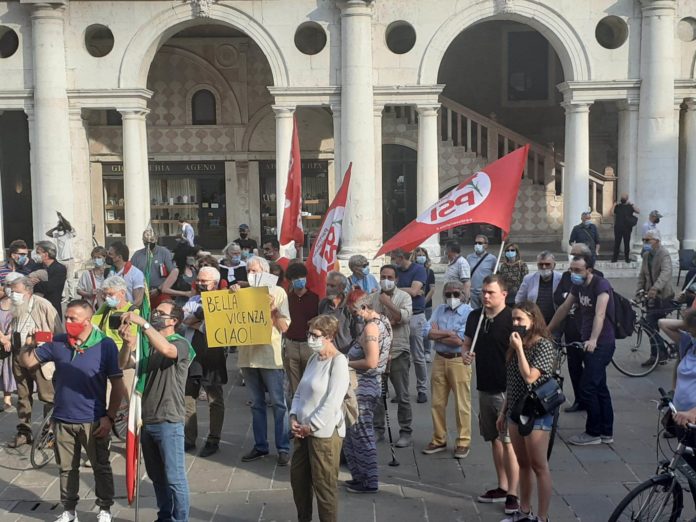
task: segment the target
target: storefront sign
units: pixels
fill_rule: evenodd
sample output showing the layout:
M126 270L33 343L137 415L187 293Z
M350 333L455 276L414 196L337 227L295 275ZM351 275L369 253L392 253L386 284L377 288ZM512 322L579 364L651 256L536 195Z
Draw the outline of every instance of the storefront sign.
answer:
M224 175L224 161L195 161L193 162L149 162L148 167L150 176L161 176L166 175L179 176ZM103 175L123 175L124 168L122 163L102 163Z
M201 294L204 314L208 347L240 346L247 345L271 344L272 325L268 287L245 288L235 292L224 290L205 292Z

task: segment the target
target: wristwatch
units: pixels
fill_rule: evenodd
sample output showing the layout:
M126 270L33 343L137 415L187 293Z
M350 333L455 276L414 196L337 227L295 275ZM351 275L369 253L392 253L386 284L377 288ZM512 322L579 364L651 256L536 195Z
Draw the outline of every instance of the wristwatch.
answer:
M151 324L150 323L146 321L142 326L142 330L146 331L147 330L151 328Z

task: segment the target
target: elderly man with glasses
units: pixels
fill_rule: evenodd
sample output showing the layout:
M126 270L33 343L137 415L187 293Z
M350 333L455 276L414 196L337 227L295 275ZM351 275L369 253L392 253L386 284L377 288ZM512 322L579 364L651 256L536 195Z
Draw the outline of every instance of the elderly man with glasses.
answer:
M542 313L547 324L552 319L556 309L553 296L561 280L562 274L554 270L556 264L554 255L550 251L546 250L538 254L537 259L537 272L525 276L515 298L515 303L519 304L527 301L534 302L538 305Z

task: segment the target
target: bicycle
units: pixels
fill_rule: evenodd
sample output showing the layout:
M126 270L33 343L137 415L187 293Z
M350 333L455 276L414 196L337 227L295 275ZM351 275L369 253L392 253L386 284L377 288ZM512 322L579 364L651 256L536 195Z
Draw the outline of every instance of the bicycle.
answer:
M38 469L42 468L52 460L55 455L54 451L55 441L54 433L52 427L52 421L53 407L44 418L39 426L38 430L34 435L30 455L30 461L33 468Z
M639 522L646 521L663 521L676 522L679 518L683 509L683 489L679 481L680 474L687 482L696 505L696 472L683 457L686 456L695 456L695 450L684 442L688 435L696 433L696 425L689 424L685 435L680 441L671 458L660 462L655 475L638 485L625 496L609 518L609 522L616 522L627 520ZM659 388L661 396L658 407L662 413L668 409L676 414L676 409L663 389ZM658 445L660 439L658 432Z
M634 324L634 333L632 337L626 340L629 344L628 350L617 347L612 360L613 366L621 373L630 377L641 377L649 374L660 364L666 364L668 361L658 356L653 358L651 365L644 366L645 361L651 360L651 352L659 353L663 350L667 352L668 359L677 359L679 352L678 347L674 343L662 336L656 328L648 322L647 316L649 312L656 312L655 308L648 310L647 301L640 293L638 301L630 301L636 310L636 320ZM668 315L676 311L678 316L683 308L683 304L673 300L669 306L660 310ZM660 348L661 343L665 348Z
M564 343L559 340L554 340L554 346L556 350L556 359L553 370L553 377L558 381L561 391L563 388L564 378L562 374L562 369L567 357L567 348L578 349L584 349L583 343L578 342ZM555 440L557 433L561 407L558 407L554 413L547 452L547 460L550 460Z

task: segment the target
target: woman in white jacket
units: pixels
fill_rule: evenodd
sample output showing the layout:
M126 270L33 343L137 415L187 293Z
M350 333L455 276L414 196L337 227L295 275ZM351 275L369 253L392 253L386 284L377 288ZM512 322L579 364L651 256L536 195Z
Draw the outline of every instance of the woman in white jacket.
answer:
M320 522L335 522L337 518L337 483L342 443L346 430L342 405L350 383L348 361L336 348L333 341L338 329L338 321L333 315L319 315L308 323L308 345L313 351L295 393L290 412L290 425L294 438L294 449L291 466L291 484L299 522L311 521L313 496L317 497L318 514Z

